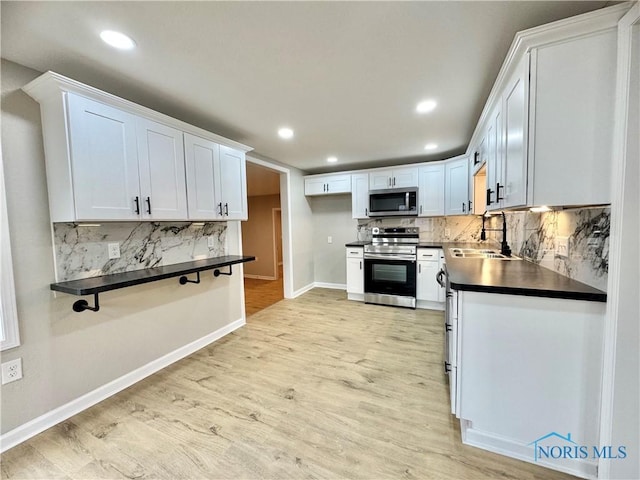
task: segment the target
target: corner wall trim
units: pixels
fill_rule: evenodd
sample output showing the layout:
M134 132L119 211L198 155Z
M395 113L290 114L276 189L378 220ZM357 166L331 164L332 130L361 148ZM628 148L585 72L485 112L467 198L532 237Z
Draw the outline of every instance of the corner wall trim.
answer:
M0 453L5 451L21 443L55 425L125 389L145 378L212 343L226 335L245 325L245 319L241 318L226 325L211 333L158 358L124 375L30 421L0 436Z
M314 288L315 284L313 282L293 292L293 294L291 298L296 298Z

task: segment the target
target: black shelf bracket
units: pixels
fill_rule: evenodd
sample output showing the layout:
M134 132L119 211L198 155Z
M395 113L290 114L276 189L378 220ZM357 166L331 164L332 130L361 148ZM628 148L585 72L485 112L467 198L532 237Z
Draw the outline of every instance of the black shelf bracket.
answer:
M214 277L217 277L221 275L225 275L230 276L233 274L231 265L229 265L229 271L227 272L223 272L218 269L215 269L213 273Z
M196 280L190 280L184 275L179 278L179 282L181 285L185 285L187 283L192 283L199 284L200 282L200 271L196 272L197 277Z
M96 312L100 310L98 293L94 293L94 307L89 306L88 302L83 299L74 302L72 309L76 312L82 312L88 310Z

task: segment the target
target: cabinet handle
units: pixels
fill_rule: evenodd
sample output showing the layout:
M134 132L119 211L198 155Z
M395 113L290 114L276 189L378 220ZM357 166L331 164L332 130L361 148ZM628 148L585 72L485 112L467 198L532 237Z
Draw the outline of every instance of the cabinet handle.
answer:
M150 216L151 212L151 206L150 197L146 197L147 208L147 212Z
M140 211L139 198L137 195L134 200L135 204L135 213L138 215L140 215Z
M360 270L362 270L362 261L358 262L360 263Z
M452 331L452 325L448 323L445 323L445 331L449 332Z
M450 363L445 361L444 364L444 369L445 373L449 373L451 370L450 365L451 365Z
M479 152L475 152L474 155L474 165L476 165L480 163L479 156L480 156Z
M466 203L464 202L462 202L462 212L465 213L466 213Z
M505 185L500 185L500 183L497 183L496 186L496 197L497 201L503 200L505 198L500 196L500 189L505 187L503 186Z
M418 273L421 273L421 265L419 262L418 267Z
M419 213L420 214L422 214L423 210L423 206L421 205L420 204Z
M222 210L222 203L221 201L218 205L218 210L219 216L222 216L223 215Z
M396 184L396 179L397 178L393 177L393 186L397 185Z
M473 203L470 199L468 202L468 212L471 213L472 211L472 205Z
M493 192L490 188L486 190L486 205L488 206L492 204L493 203L491 200L491 195Z
M228 216L228 203L225 203L225 215Z
M365 217L368 217L368 208L365 208Z

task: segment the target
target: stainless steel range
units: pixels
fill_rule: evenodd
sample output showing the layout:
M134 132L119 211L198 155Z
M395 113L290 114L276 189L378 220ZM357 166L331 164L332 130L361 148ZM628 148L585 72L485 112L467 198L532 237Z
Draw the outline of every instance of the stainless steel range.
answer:
M417 247L419 240L419 229L415 227L391 227L383 228L373 227L372 232L372 244L364 246L364 276L365 282L364 299L367 303L416 308L416 283Z

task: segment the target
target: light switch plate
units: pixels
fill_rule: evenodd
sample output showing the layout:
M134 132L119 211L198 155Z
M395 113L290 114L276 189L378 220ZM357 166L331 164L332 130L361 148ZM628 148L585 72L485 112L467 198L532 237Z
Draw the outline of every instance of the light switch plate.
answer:
M328 244L332 244L333 243L333 239L332 236L328 236L327 238L327 242Z
M212 236L208 236L207 239L207 244L208 248L213 248L214 246L214 237Z
M569 237L556 237L556 247L555 252L556 256L563 257L569 257Z
M117 243L108 243L108 255L109 259L115 259L120 258L120 252L119 243L115 242Z

